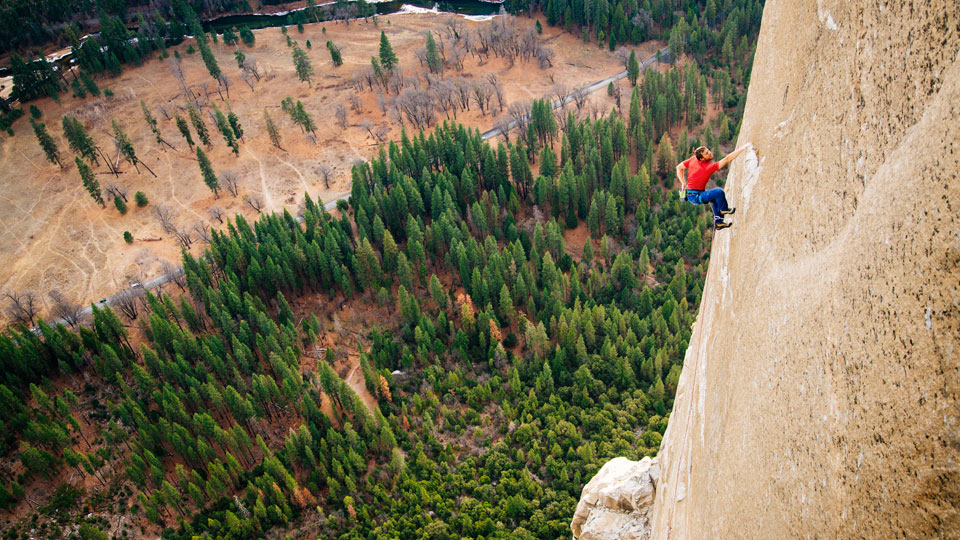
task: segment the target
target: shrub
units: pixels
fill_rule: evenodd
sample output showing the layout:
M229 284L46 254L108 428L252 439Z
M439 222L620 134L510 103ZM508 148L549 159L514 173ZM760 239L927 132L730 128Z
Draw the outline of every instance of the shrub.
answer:
M146 195L140 191L135 192L135 200L138 207L145 207L148 203L148 199Z
M123 236L125 242L129 244L133 242L133 238L132 234L128 231L124 231Z
M115 196L113 201L118 211L122 214L126 214L127 210L127 206L121 197Z

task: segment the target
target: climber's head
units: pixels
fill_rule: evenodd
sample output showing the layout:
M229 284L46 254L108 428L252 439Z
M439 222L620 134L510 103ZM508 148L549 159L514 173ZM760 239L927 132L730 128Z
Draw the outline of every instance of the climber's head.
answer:
M713 154L708 148L704 146L699 146L695 151L695 156L698 160L703 161L709 161L713 159Z

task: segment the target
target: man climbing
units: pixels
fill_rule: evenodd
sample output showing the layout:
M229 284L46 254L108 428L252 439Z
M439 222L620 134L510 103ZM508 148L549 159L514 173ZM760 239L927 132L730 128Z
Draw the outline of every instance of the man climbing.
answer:
M710 203L713 208L715 229L719 230L729 227L733 224L724 221L724 216L735 212L735 208L729 208L723 189L719 188L705 190L706 185L713 173L727 165L749 147L751 143L747 143L717 162L713 161L714 154L707 148L702 146L697 148L693 156L677 165L676 170L681 186L685 186L685 198L693 204L703 204ZM687 183L684 180L684 170L689 170Z

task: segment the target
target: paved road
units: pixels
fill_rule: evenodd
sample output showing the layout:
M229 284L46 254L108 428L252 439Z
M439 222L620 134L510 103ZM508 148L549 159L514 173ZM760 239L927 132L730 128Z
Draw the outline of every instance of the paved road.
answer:
M104 304L111 306L116 305L121 296L137 288L154 289L171 281L183 273L183 268L179 267L175 270L144 281L136 286L123 290L97 303L101 308ZM591 93L606 87L611 82L625 78L627 74L626 70L593 83L586 87L586 92ZM341 200L347 200L351 194L347 192L340 195L324 204L325 210L330 211L336 207L336 203ZM573 101L573 93L570 93L561 100L557 99L551 102L554 109ZM501 128L494 128L485 132L481 135L483 140L487 140L502 134ZM648 69L656 60L656 53L641 63L641 71ZM91 316L92 310L90 306L86 306L80 312L80 320ZM507 126L507 131L514 129L517 125L517 121L511 121ZM56 319L52 324L67 324L66 319ZM666 56L669 48L665 47L659 51L662 57Z
M586 93L588 94L607 87L612 82L625 78L627 75L627 70L621 72L601 80L595 82L586 87ZM562 99L555 99L550 102L554 110L569 103L573 100L574 92L571 92ZM482 140L487 140L503 134L502 128L493 128L481 134ZM640 64L640 68L641 72L649 68L657 59L657 55L654 54ZM514 129L518 125L516 120L512 120L506 127L507 131ZM665 57L668 51L668 47L664 47L659 52L662 58Z

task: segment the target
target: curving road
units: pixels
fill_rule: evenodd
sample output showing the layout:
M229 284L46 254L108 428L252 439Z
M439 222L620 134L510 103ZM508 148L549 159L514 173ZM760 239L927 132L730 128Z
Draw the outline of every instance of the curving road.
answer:
M594 82L586 87L586 93L589 94L601 89L605 88L612 82L625 78L627 75L627 70L621 72L601 80ZM561 99L555 99L550 102L554 110L571 102L575 92L571 92ZM481 136L484 141L503 134L502 128L493 128L481 134ZM640 70L642 72L649 68L653 63L657 61L657 55L655 54L640 63ZM508 132L517 127L517 120L512 120L506 127ZM664 46L659 52L661 59L666 58L669 48Z
M154 289L171 281L182 274L183 270L182 266L172 271L146 280L127 289L122 290L111 296L104 299L97 303L100 308L104 305L114 306L122 295L137 288ZM586 93L592 93L606 87L610 83L627 77L627 70L595 82L586 87ZM328 212L334 209L338 201L350 198L350 193L346 192L324 203L324 207ZM562 99L556 99L551 102L554 109L558 108L571 102L575 93L571 92ZM503 134L502 128L493 128L481 134L483 141ZM649 68L657 59L657 55L654 54L640 64L641 72ZM92 314L91 306L86 306L79 311L79 319L85 319ZM508 132L518 126L515 120L509 123L506 128ZM52 324L68 324L65 318L53 320ZM668 51L668 47L664 47L659 52L662 58L666 58Z

